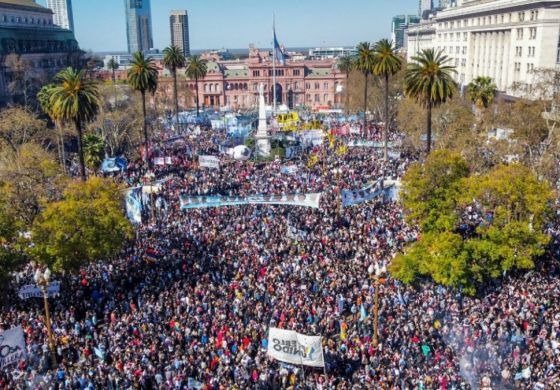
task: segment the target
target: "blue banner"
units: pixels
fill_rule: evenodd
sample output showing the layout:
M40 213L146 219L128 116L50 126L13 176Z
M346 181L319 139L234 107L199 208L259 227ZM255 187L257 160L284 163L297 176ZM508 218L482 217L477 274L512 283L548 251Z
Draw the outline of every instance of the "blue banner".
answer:
M141 201L142 191L142 187L138 187L129 189L125 196L127 216L132 223L138 224L142 224L142 206Z
M102 162L101 166L101 170L106 173L116 172L121 171L123 171L127 169L127 161L125 158L121 157L116 157L114 158L107 158Z
M360 190L341 190L342 198L342 206L347 207L366 202L374 199L381 195L384 191L383 186L383 181L381 180L365 188Z

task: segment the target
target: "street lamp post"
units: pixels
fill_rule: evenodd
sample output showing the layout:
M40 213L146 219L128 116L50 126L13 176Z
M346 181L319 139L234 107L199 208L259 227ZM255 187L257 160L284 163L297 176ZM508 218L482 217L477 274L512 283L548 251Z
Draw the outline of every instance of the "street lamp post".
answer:
M47 328L49 349L50 351L53 369L56 367L57 363L55 349L55 343L52 330L51 322L48 299L48 288L50 283L51 273L50 269L48 267L43 271L38 268L35 273L34 278L35 282L40 288L43 294Z
M375 348L378 346L379 340L379 294L381 284L383 283L381 277L386 271L385 265L380 267L379 264L375 264L375 267L373 264L368 267L368 272L370 276L374 283L375 290L374 303L374 310L373 333L373 345Z

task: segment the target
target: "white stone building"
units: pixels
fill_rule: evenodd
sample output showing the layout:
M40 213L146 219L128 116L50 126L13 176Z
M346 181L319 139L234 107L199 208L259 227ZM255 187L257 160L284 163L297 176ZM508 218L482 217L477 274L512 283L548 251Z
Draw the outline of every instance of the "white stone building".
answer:
M408 61L422 49L431 48L444 51L451 59L451 64L457 67L456 81L463 87L479 76L488 76L493 78L499 90L510 95L518 96L524 92L512 89L512 85L521 85L530 93L533 69L560 67L560 0L458 0L428 20L408 28L406 35Z

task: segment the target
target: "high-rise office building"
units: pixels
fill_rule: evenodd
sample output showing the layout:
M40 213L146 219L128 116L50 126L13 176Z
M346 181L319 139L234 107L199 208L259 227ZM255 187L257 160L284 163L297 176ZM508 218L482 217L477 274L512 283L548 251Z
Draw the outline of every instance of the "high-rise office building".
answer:
M150 0L125 0L125 4L126 14L128 50L130 54L138 51L143 52L150 50L153 46Z
M405 45L404 32L407 27L411 24L415 24L420 23L420 17L416 15L398 15L393 17L392 21L391 32L391 39L396 50L397 49L402 49Z
M178 47L182 49L183 53L186 57L190 56L189 28L188 19L188 15L186 10L173 10L170 14L171 44Z
M425 13L430 11L433 10L433 0L419 0L419 15L420 17L424 17Z
M66 29L74 31L74 26L71 0L47 0L47 7L53 11L54 23L59 26Z

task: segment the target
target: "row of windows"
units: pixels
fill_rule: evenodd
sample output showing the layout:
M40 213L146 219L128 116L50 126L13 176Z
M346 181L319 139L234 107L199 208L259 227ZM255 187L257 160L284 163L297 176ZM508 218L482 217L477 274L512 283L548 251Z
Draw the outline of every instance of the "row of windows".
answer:
M516 22L522 22L526 21L526 15L530 21L534 21L538 20L539 14L539 10L533 10L529 12L523 12L503 14L469 18L461 20L441 22L439 24L439 28L451 29L456 28L472 26L479 26L495 24L500 24Z
M52 20L48 19L31 17L25 17L10 15L3 15L2 14L1 19L4 23L18 23L22 24L43 25L52 25Z
M276 69L276 76L289 76L289 70L287 69ZM292 73L292 76L300 76L301 74L300 69L293 69L291 73ZM260 77L261 75L261 71L259 70L253 70L253 77ZM273 70L269 69L267 73L270 78L273 74Z
M248 83L226 83L225 86L226 90L248 90ZM220 92L220 84L218 83L211 84L205 83L203 89L204 87L204 92L209 93L216 92ZM293 90L298 91L300 87L299 82L293 82ZM328 90L331 85L327 82L323 82L323 90ZM315 90L320 90L321 85L318 81L313 85ZM257 92L259 83L253 83L253 91ZM306 90L311 90L311 83L305 83ZM194 84L192 84L188 87L192 89L196 88ZM338 82L335 82L335 89L338 85ZM265 85L265 89L267 89L269 85Z
M534 64L532 63L527 63L526 66L526 72L529 73L533 71L534 69ZM520 72L521 70L521 66L522 66L521 62L515 62L514 65L514 71L516 72Z
M532 46L527 48L528 50L527 56L529 57L533 57L535 56L535 52L536 50L534 46ZM522 57L523 55L523 47L521 46L517 46L516 49L515 56L518 57Z
M528 29L529 33L529 40L535 40L537 35L537 31L536 27L532 27ZM524 36L524 29L522 28L517 28L516 31L517 40L523 40Z

